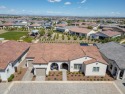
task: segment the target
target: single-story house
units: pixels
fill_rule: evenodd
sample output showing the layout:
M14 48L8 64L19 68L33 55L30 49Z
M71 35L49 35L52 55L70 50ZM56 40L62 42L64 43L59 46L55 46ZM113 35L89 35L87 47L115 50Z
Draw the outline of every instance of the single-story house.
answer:
M49 75L49 71L53 71L60 70L58 71L67 70L71 72L82 72L86 75L84 76L105 76L108 63L107 65L107 63L102 57L99 51L96 46L80 46L80 44L69 44L63 43L65 44L55 43L51 44L43 43L39 43L35 44L32 44L30 48L26 57L27 67L29 67L33 68L34 72L34 75L39 76L44 75Z
M13 23L11 22L6 22L0 25L3 29L11 27L13 27Z
M112 31L108 30L109 31L103 31L91 34L90 37L90 38L95 39L100 39L111 38L115 38L121 36L121 33L116 31Z
M34 28L36 29L37 28L42 28L42 25L37 23L33 23L35 24L32 24L27 27L35 29Z
M6 41L8 42L0 43L0 79L3 81L7 81L7 80L10 76L10 75L15 73L16 71L17 73L17 68L20 63L24 60L26 55L29 48L29 44L27 43L12 41Z
M87 36L88 34L91 30L90 29L77 27L76 26L69 29L69 31L70 34L81 36Z
M110 43L100 44L96 44L101 53L103 57L108 63L109 64L108 69L114 77L114 78L119 79L123 79L121 80L125 79L125 47L123 45L113 42L108 42Z

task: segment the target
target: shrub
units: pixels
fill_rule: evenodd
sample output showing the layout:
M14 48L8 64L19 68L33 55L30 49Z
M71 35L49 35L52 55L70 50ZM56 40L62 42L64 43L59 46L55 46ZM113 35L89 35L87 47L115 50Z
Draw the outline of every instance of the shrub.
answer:
M92 29L93 27L92 26L88 26L87 29Z
M2 82L2 79L0 79L0 82Z
M8 82L11 82L13 80L14 76L14 74L10 74L12 75L8 78Z
M69 41L71 39L69 35L68 38Z
M63 36L65 35L62 35L62 39L63 41L65 37Z
M74 36L74 40L77 40L77 36Z
M60 38L59 37L59 34L57 34L56 39Z

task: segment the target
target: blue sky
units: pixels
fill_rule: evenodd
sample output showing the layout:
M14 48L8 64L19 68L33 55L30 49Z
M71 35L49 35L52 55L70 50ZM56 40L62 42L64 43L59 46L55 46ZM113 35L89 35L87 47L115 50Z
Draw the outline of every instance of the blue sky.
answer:
M40 15L53 15L70 16L102 16L125 17L125 0L0 0L0 14L23 14Z

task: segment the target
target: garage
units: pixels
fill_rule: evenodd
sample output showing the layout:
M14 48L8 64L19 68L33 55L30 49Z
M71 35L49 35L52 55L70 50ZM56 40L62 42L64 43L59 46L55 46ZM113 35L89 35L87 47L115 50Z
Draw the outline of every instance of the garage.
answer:
M33 67L33 60L28 60L28 67Z
M45 76L46 70L47 69L43 69L39 68L41 69L36 69L36 76Z

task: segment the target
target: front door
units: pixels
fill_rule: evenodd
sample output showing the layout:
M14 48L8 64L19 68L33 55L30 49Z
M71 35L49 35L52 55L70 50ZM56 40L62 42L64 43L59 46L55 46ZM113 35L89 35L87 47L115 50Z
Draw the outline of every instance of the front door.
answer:
M124 74L124 70L121 70L120 75L119 74L120 79L122 79Z
M17 67L14 67L16 73L17 71L18 73L18 71Z

